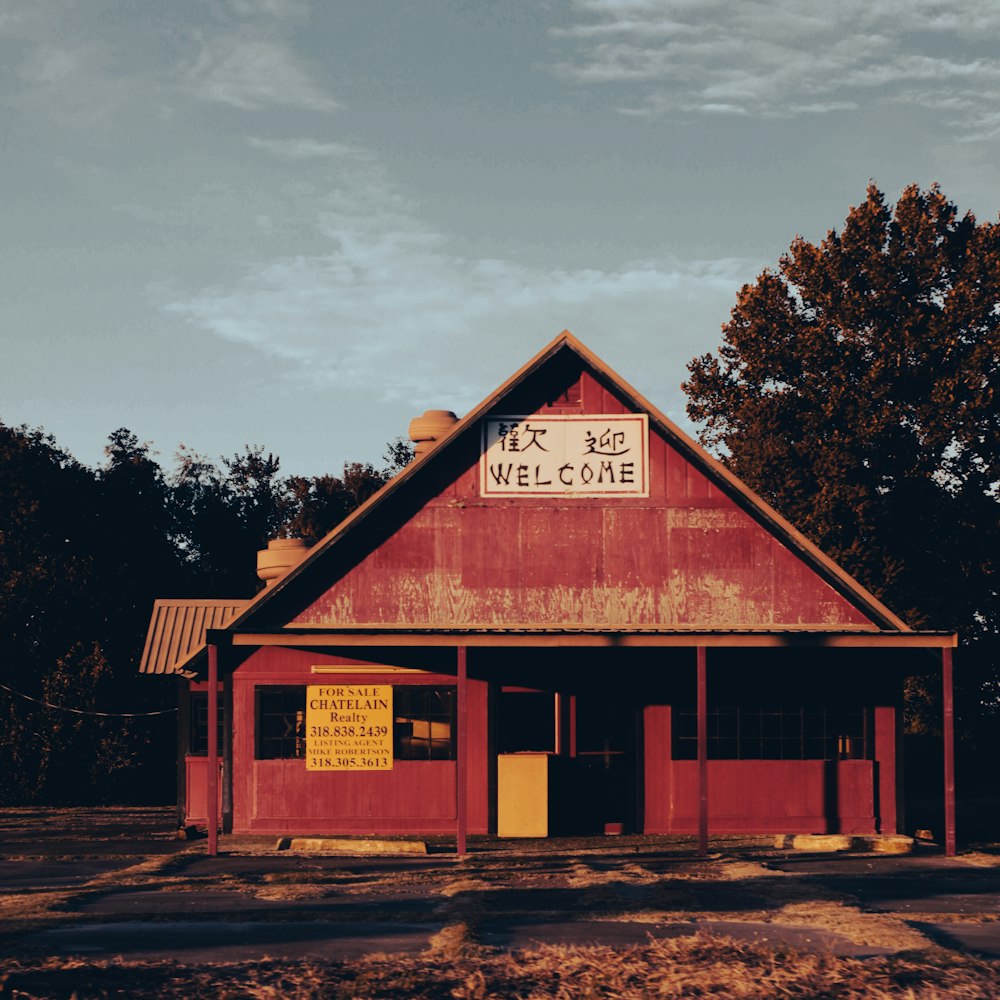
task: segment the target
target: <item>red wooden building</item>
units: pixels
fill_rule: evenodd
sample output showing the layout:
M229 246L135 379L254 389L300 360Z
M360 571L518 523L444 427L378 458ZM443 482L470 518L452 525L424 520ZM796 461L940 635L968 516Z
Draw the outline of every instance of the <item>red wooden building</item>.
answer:
M185 822L208 823L212 851L216 830L281 834L456 834L461 851L467 834L632 832L729 833L895 833L902 830L900 710L904 676L926 671L929 653L941 663L949 727L953 634L913 631L567 332L563 333L464 418L442 428L422 455L251 601L157 601L141 669L184 676L180 808ZM355 698L390 692L388 714L379 726L357 714L371 747L350 768L314 763L315 737L349 732L316 726L317 688ZM949 848L954 847L953 796L947 786ZM946 774L951 775L950 732L946 726Z

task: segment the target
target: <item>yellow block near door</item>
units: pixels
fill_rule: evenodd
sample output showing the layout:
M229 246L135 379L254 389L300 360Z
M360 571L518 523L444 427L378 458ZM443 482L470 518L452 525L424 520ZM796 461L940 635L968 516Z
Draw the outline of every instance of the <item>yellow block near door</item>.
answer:
M536 753L499 754L497 781L498 790L497 833L499 837L548 837L549 755Z

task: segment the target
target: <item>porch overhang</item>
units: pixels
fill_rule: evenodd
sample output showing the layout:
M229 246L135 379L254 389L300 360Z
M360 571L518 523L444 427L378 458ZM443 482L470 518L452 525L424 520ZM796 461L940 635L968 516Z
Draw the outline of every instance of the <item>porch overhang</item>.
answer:
M957 646L957 634L943 631L829 630L820 628L776 629L697 629L546 627L426 627L358 626L332 629L309 627L283 628L267 631L218 630L216 642L239 647L282 646L319 647L381 646L468 647L805 647L914 648L938 649Z

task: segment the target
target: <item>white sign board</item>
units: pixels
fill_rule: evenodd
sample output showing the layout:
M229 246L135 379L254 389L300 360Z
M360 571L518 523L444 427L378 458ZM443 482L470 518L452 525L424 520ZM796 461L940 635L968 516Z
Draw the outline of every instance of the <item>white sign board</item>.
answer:
M483 444L480 465L480 488L482 496L564 496L587 497L626 496L645 497L649 495L648 458L648 420L645 414L624 415L520 416L490 417L483 419Z

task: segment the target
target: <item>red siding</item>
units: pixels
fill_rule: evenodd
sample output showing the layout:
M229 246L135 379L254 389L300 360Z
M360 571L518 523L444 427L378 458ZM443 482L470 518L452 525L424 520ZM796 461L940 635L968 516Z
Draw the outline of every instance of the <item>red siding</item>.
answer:
M450 453L454 469L417 513L293 618L293 624L318 626L397 625L510 625L607 627L636 626L719 628L865 626L871 622L684 458L666 440L650 430L650 498L581 499L541 498L481 498L478 489L478 438L473 433ZM584 375L584 402L594 401L610 414L626 410L613 395Z
M741 833L822 833L831 832L869 834L875 833L873 766L871 761L785 761L763 760L729 761L721 760L708 763L709 824L712 834ZM669 804L670 821L666 829L647 826L646 832L692 833L697 830L697 761L675 761L670 765Z
M265 648L252 655L234 674L234 817L233 832L325 834L453 832L456 821L455 761L396 761L392 771L378 774L307 772L303 760L254 760L254 690L257 685L287 685L344 682L382 684L455 684L455 674L312 674L312 665L372 666L371 662L297 650ZM469 678L469 828L472 833L487 833L489 802L486 728L488 684ZM454 668L453 653L441 653L441 669Z
M185 811L185 824L206 826L208 822L207 815L207 757L189 756L184 758L186 784ZM217 815L221 816L222 802L222 783L221 777L218 786L218 810ZM222 771L222 760L220 756L219 760L220 776Z

